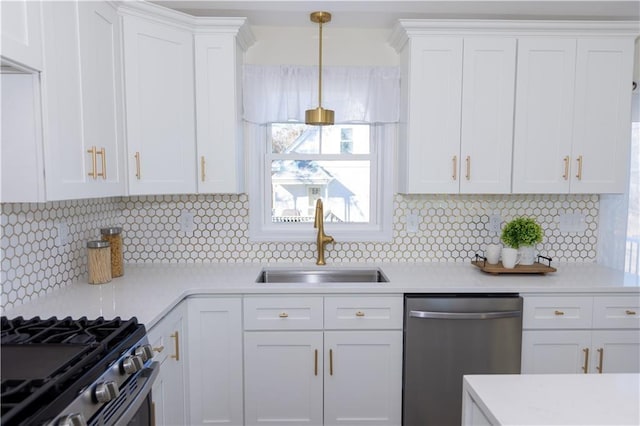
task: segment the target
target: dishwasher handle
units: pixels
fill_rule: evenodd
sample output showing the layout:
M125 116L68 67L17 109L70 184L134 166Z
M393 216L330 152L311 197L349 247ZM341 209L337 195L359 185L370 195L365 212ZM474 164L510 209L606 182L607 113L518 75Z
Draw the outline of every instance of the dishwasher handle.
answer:
M503 318L516 318L521 316L522 312L518 310L514 311L477 312L444 312L422 311L410 310L409 317L429 319L448 319L471 320L483 320Z

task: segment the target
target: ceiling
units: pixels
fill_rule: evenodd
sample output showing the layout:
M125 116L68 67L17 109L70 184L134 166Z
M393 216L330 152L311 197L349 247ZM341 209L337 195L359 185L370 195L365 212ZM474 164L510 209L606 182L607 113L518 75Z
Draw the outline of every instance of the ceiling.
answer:
M295 26L316 25L309 21L309 13L318 10L327 11L333 13L332 26L374 28L391 28L398 18L463 19L545 19L568 20L640 20L640 0L626 1L602 0L581 1L575 0L539 0L535 1L519 0L488 1L474 0L321 0L317 1L297 0L270 1L266 0L234 0L228 1L206 0L155 0L154 3L195 16L247 17L252 26Z

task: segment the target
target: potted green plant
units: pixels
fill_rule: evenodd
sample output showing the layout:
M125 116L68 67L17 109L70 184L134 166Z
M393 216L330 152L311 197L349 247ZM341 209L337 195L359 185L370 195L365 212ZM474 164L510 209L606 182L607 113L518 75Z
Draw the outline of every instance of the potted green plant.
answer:
M502 231L501 238L505 245L519 250L520 256L520 265L530 265L534 263L535 253L534 246L542 241L543 235L542 229L535 219L527 217L518 217L507 223Z

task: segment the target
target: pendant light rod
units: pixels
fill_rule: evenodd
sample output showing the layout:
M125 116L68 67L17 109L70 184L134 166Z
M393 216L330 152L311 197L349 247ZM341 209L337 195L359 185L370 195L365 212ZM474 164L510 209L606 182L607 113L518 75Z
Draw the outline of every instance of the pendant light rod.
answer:
M305 114L305 123L312 125L330 125L334 124L334 111L330 110L326 110L322 108L322 65L323 37L323 24L331 21L331 16L330 12L318 11L310 14L310 20L315 23L319 23L319 58L318 81L318 108L311 110L307 110Z

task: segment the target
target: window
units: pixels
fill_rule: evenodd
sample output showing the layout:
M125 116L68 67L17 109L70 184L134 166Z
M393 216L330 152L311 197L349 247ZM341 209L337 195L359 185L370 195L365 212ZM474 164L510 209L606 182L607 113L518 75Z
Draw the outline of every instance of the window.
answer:
M339 241L384 241L391 239L391 182L392 148L395 125L345 124L330 126L310 126L296 123L274 123L262 126L251 125L255 132L264 132L260 146L253 156L255 163L248 168L257 172L250 175L253 189L250 194L251 236L254 240L280 241L309 241L314 235L313 226L316 199L321 198L324 204L324 219L327 226L325 231Z

